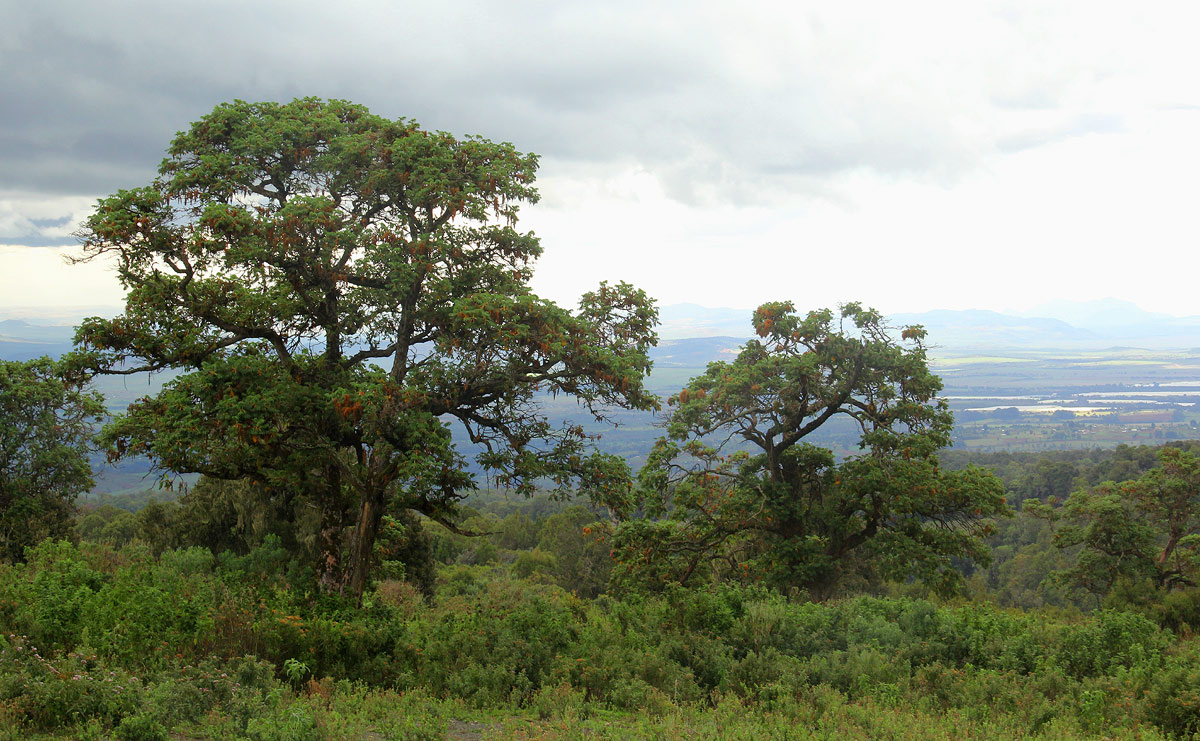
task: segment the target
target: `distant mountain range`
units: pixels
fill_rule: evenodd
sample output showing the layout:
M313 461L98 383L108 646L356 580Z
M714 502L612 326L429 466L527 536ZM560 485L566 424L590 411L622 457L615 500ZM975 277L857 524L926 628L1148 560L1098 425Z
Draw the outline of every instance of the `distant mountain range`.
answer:
M1082 302L1054 301L1025 312L999 312L987 310L940 310L890 315L887 320L894 326L923 325L928 331L929 343L938 350L956 353L984 353L1004 349L1104 349L1115 345L1159 349L1174 348L1187 349L1200 348L1200 316L1179 317L1147 312L1131 303L1112 299ZM713 308L694 304L677 304L660 307L660 343L654 354L658 367L703 367L708 361L733 358L740 344L753 335L750 309ZM43 355L58 355L70 348L74 329L61 325L48 315L46 320L11 319L0 321L0 359L24 360Z
M1054 301L1024 312L1000 312L988 310L940 310L889 315L888 320L893 326L922 325L929 331L929 344L943 350L967 352L1026 348L1103 349L1114 345L1133 346L1155 349L1200 347L1200 316L1181 317L1144 311L1132 303L1113 299L1092 301ZM685 352L678 342L689 338L752 337L751 309L710 308L691 304L661 306L660 338L674 343L670 345L674 354Z
M1132 302L1111 298L1087 301L1077 301L1057 300L1045 303L1023 312L1007 312L1018 316L1055 318L1080 328L1104 331L1110 331L1116 328L1147 326L1172 326L1200 324L1200 316L1178 317L1169 314L1146 312Z
M74 334L74 327L31 323L24 320L0 320L0 359L22 361L45 355L57 356L71 348Z
M1056 300L1024 312L1003 313L988 311L935 311L918 314L898 314L889 318L896 324L920 323L929 331L931 343L947 349L1014 348L1037 348L1060 347L1070 349L1101 348L1122 345L1155 349L1200 347L1200 316L1179 317L1166 314L1147 312L1130 302L1112 299L1089 301Z
M1080 343L1112 344L1095 331L1078 327L1056 318L1038 317L1020 317L987 310L936 310L931 312L899 314L888 317L890 323L898 326L921 325L928 331L928 340L931 345L942 348L1009 348L1018 347L1075 346Z

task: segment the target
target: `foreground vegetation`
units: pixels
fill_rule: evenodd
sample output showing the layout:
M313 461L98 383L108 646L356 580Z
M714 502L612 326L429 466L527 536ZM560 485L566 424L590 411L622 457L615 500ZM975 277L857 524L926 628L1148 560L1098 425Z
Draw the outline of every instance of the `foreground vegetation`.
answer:
M790 738L1137 737L1187 736L1200 728L1200 650L1178 608L1172 623L1138 611L1057 609L1022 611L963 601L939 602L892 587L887 596L859 596L814 603L751 586L723 585L580 598L561 586L573 573L554 570L551 553L534 569L513 550L498 547L454 552L445 533L444 552L453 563L440 565L432 597L402 580L379 581L360 606L287 583L287 555L273 536L243 557L196 547L164 550L157 559L141 540L124 545L46 541L29 551L27 562L0 569L0 726L7 737L124 738L363 738L444 738L448 732L511 738L601 736Z

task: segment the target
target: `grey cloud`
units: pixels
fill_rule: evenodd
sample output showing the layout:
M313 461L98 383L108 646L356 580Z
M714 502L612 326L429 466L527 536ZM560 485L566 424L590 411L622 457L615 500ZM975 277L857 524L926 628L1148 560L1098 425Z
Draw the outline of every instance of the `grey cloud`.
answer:
M45 236L37 234L24 234L7 236L0 235L0 246L39 247L70 247L77 246L78 242L74 238L68 237Z
M70 218L67 216L62 217L48 218L31 218L30 221L32 225L38 228L61 228L69 225Z
M0 63L7 72L0 79L0 171L6 172L5 186L49 194L102 194L148 181L172 135L223 100L313 96L355 99L381 115L413 117L425 126L505 140L549 158L579 162L635 161L659 175L669 192L684 200L699 200L703 191L725 199L774 187L807 191L813 178L848 171L941 177L970 170L993 142L979 142L971 121L982 115L963 94L973 80L948 84L918 78L928 69L903 70L897 60L873 58L871 50L846 51L842 40L817 17L800 22L794 40L782 32L762 71L739 70L741 52L729 46L721 4L619 2L610 4L511 2L302 4L280 0L194 4L139 1L105 4L79 1L13 6L0 21ZM1038 101L1037 88L1021 94Z

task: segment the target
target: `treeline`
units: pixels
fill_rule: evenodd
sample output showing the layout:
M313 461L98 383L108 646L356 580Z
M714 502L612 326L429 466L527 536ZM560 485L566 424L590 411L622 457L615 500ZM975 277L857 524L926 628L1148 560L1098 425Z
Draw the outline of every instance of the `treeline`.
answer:
M980 453L953 449L940 452L942 465L956 470L973 464L986 467L1002 479L1011 501L1018 503L1029 498L1044 500L1052 496L1064 499L1078 488L1094 486L1105 481L1123 481L1135 479L1157 465L1157 452L1164 446L1200 454L1200 440L1187 440L1158 445L1120 445L1114 448L1095 448L1083 450L1063 450L1036 452L1020 452Z
M1102 606L1130 608L1134 592L1142 609L1155 602L1154 591L1128 583L1135 574L1113 572L1095 584L1069 576L1085 548L1081 543L1064 543L1061 524L1053 516L1074 492L1084 493L1108 481L1133 482L1159 466L1164 449L1194 455L1200 452L1200 440L1158 446L1120 446L1114 449L987 454L946 451L941 454L942 465L953 470L979 465L998 475L1014 508L1012 517L995 517L988 526L988 557L980 562L956 561L969 593L1002 606L1029 608L1052 606L1091 610ZM514 575L556 585L587 599L607 592L617 556L606 536L612 523L606 511L547 494L526 498L503 490L477 490L464 501L453 529L402 511L386 518L377 550L377 565L383 578L406 580L427 595L433 595L437 567L502 565L514 569ZM274 539L287 553L294 578L309 578L304 562L313 555L306 545L316 538L316 521L280 511L245 482L222 482L204 479L186 491L108 495L83 505L75 524L78 539L120 547L137 540L157 555L172 548L205 547L216 557L225 552L242 556ZM865 571L859 577L846 577L834 597L864 592L882 595L892 589L888 581ZM1162 535L1154 532L1144 535L1149 551ZM1200 626L1200 616L1170 619ZM1137 524L1144 516L1128 511L1126 521ZM1035 511L1032 504L1054 502L1055 506ZM1179 600L1168 588L1162 599ZM755 579L733 578L737 583L755 583ZM915 583L908 588L925 594Z

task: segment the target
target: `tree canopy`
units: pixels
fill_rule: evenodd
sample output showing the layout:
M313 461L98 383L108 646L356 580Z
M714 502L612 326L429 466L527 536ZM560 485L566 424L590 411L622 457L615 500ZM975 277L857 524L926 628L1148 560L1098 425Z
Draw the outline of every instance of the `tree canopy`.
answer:
M590 453L581 427L554 425L540 413L534 396L540 392L573 394L599 419L610 407L650 408L656 401L642 386L657 317L651 300L630 285L600 285L572 313L534 295L527 284L541 249L538 238L515 228L520 204L536 202L536 156L480 138L425 131L409 119L385 120L352 103L305 98L285 104L236 102L219 106L174 139L153 183L102 199L81 233L86 259L113 254L128 298L122 316L86 320L77 334L77 362L103 374L179 368L187 371L156 395L142 399L106 428L103 439L115 456L146 454L164 471L201 473L217 479L244 479L291 511L319 511L318 576L324 588L362 594L382 516L407 508L453 526L454 504L474 482L448 424L458 422L482 452L477 463L501 484L529 492L537 482L606 487L620 479L624 464Z
M93 486L92 471L88 457L93 427L104 411L99 395L83 390L82 377L65 374L59 364L46 358L24 362L0 361L0 559L11 561L22 560L25 548L47 537L62 537L70 532L75 497Z
M708 574L727 578L763 578L780 586L805 588L818 595L828 594L850 576L918 577L943 590L954 589L961 579L952 559L986 559L982 538L991 518L1008 513L999 479L977 468L956 472L940 470L935 452L949 444L953 417L937 395L942 383L929 369L920 327L905 328L894 339L878 313L851 302L837 314L828 310L798 314L791 303L767 303L754 312L754 327L760 339L747 342L735 361L713 363L668 402L674 407L665 435L656 443L632 496L607 500L621 520L612 537L624 572L655 580L687 582ZM830 450L810 444L805 438L842 420L862 451L839 461Z
M1110 481L1075 491L1058 509L1053 498L1046 503L1028 502L1025 508L1034 515L1056 522L1055 543L1061 549L1079 548L1073 565L1057 574L1057 578L1099 595L1107 594L1119 580L1149 582L1153 587L1167 590L1195 586L1200 564L1200 456L1181 448L1165 447L1158 451L1159 466L1148 470L1135 480L1118 483Z

